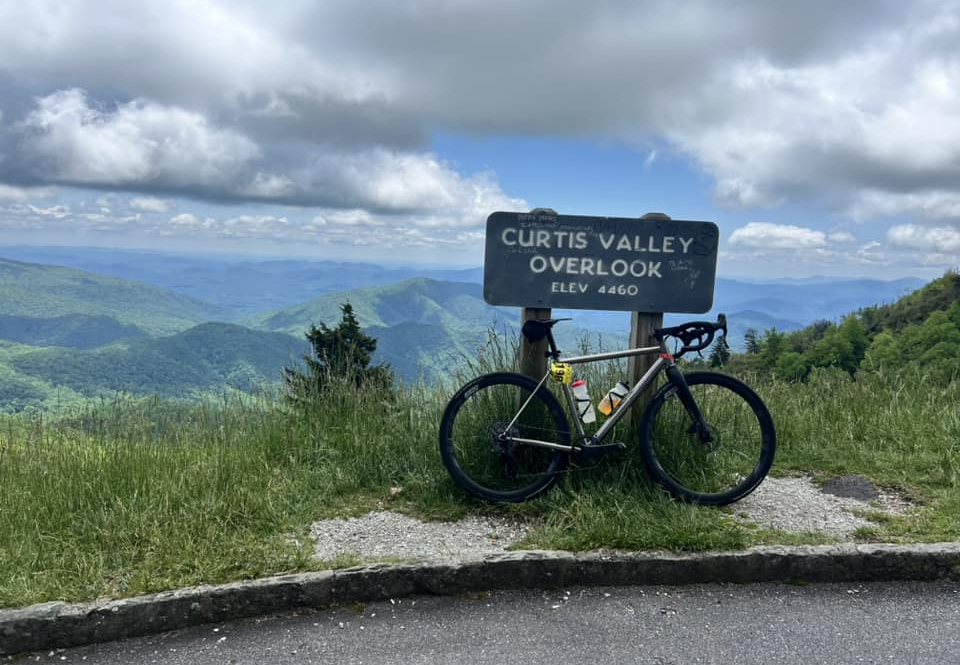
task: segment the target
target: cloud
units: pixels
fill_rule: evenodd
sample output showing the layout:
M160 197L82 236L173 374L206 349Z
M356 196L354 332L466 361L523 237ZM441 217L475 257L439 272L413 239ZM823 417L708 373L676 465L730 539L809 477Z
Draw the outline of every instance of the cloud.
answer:
M252 141L233 131L214 127L200 114L143 100L135 100L107 110L91 104L84 90L74 88L59 91L38 99L36 108L20 123L19 151L29 172L35 179L78 185L121 187L136 185L190 189L206 187L222 189L242 170L244 165L259 155L259 149Z
M63 205L55 205L48 208L41 208L27 203L26 208L35 215L46 217L52 217L58 219L63 219L71 214L70 208Z
M153 5L110 0L69 3L9 3L0 9L0 77L6 92L0 100L0 181L13 186L62 183L134 191L152 196L183 195L215 201L254 201L403 213L420 210L442 225L458 225L457 203L485 197L508 199L491 177L458 172L429 153L430 134L438 129L472 135L527 135L612 140L640 147L639 163L669 149L684 154L712 179L715 200L725 205L754 207L809 202L865 220L890 209L907 214L948 214L960 196L960 26L956 4L948 0L853 2L686 2L615 0L611 2L407 2L330 0L323 3L171 0L159 10Z
M878 217L890 217L908 214L914 214L926 219L937 220L960 219L960 191L949 191L941 189L906 193L892 193L874 190L865 191L860 193L848 212L853 219L860 220Z
M34 187L30 188L7 185L0 183L0 201L17 202L23 202L29 199L33 200L41 198L47 198L54 195L55 189L51 187Z
M844 243L851 243L856 242L856 238L852 233L845 231L837 231L829 233L826 237L830 242L839 244Z
M823 232L791 225L780 225L776 224L751 222L745 226L734 230L730 237L730 244L763 249L815 249L827 247L827 237Z
M92 102L84 90L68 89L37 99L36 106L19 126L18 152L26 157L16 167L26 165L29 175L36 181L46 180L76 186L92 186L184 195L220 201L260 200L292 205L363 208L379 211L431 213L434 224L476 224L476 209L488 211L523 203L502 193L494 175L487 172L464 177L432 154L403 152L379 148L349 152L327 150L314 154L277 156L273 166L288 172L267 172L270 161L253 141L233 130L215 127L199 114L138 99L109 109ZM131 207L148 212L163 212L167 203L154 195L131 198Z
M173 208L175 204L171 201L152 197L136 197L129 200L128 204L131 209L137 210L143 212L151 212L160 213L165 212Z
M897 247L945 253L960 253L960 226L937 226L931 227L914 224L896 225L887 231L887 237L891 244Z

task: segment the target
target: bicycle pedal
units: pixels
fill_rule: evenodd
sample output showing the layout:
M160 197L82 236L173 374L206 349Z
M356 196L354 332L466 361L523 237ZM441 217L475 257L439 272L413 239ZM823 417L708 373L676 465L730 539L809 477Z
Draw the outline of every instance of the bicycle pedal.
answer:
M583 446L576 448L575 452L579 455L579 459L585 461L592 461L600 458L608 454L620 451L626 450L627 446L621 442L616 442L608 444Z

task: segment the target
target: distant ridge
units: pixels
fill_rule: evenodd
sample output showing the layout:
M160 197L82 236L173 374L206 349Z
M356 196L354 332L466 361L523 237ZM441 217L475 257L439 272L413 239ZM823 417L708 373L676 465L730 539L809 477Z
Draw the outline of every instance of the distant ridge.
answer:
M295 363L308 349L306 342L284 334L251 330L239 325L224 323L204 323L177 334L156 339L141 339L91 350L23 347L16 351L6 350L7 364L35 386L41 385L50 390L64 388L79 396L94 397L125 391L135 394L182 398L231 389L250 391L264 384L277 384L282 367Z
M41 347L50 346L57 346L81 349L91 349L118 341L147 337L147 333L138 326L120 323L115 319L102 315L70 314L62 316L46 318L0 315L0 339Z
M70 314L93 316L108 316L123 324L133 325L151 334L168 334L180 331L204 321L219 320L229 321L235 316L231 310L199 301L189 297L160 287L91 273L64 267L26 263L0 258L0 311L7 315L36 318L54 318Z

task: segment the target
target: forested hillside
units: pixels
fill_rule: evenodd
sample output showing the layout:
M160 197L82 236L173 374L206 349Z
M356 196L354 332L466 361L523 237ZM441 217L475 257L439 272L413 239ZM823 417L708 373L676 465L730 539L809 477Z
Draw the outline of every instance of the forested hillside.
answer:
M378 339L375 361L389 364L399 378L409 383L421 377L431 384L437 377L448 375L467 357L472 359L491 331L516 339L519 332L519 309L494 307L483 302L481 285L474 283L448 282L418 278L382 287L369 287L323 296L299 305L263 315L247 321L252 327L295 334L304 332L310 325L339 320L341 303L349 302L365 331ZM628 325L618 334L603 334L578 326L575 319L556 327L557 340L563 349L574 350L583 340L595 348L602 342L609 349L626 342Z
M158 335L175 333L206 321L229 321L236 317L231 310L199 301L166 289L150 285L57 266L23 263L0 258L0 301L4 315L48 319L74 314L110 317L122 324L135 326L151 334Z
M91 349L121 340L140 338L149 336L142 328L131 324L123 324L113 318L102 315L68 314L63 316L49 317L35 317L0 315L0 339L7 340L38 347L55 346L82 349Z
M42 348L6 343L0 347L0 404L4 410L16 411L28 406L49 406L58 400L67 403L80 399L109 396L121 391L136 395L156 395L175 398L199 397L203 393L219 394L226 390L253 391L259 386L278 383L282 368L296 362L309 349L305 341L285 334L255 331L234 324L206 323L177 334L156 339L142 339L110 345L92 350L79 350L56 347Z
M729 362L730 369L764 371L786 380L804 380L814 368L835 367L854 375L858 370L898 369L910 365L922 369L932 381L945 382L960 376L960 274L950 272L893 303L865 308L846 316L838 323L821 319L798 331L785 334L773 328L760 333L754 330L748 333L744 353L734 355ZM712 355L712 363L718 363L717 352Z

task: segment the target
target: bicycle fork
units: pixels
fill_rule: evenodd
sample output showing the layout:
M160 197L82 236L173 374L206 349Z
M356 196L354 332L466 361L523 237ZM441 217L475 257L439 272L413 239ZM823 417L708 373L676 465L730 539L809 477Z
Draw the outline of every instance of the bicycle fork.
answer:
M702 444L706 445L713 442L713 435L698 406L681 371L676 364L670 364L665 370L670 383L676 387L677 395L692 421L688 434L697 434Z

